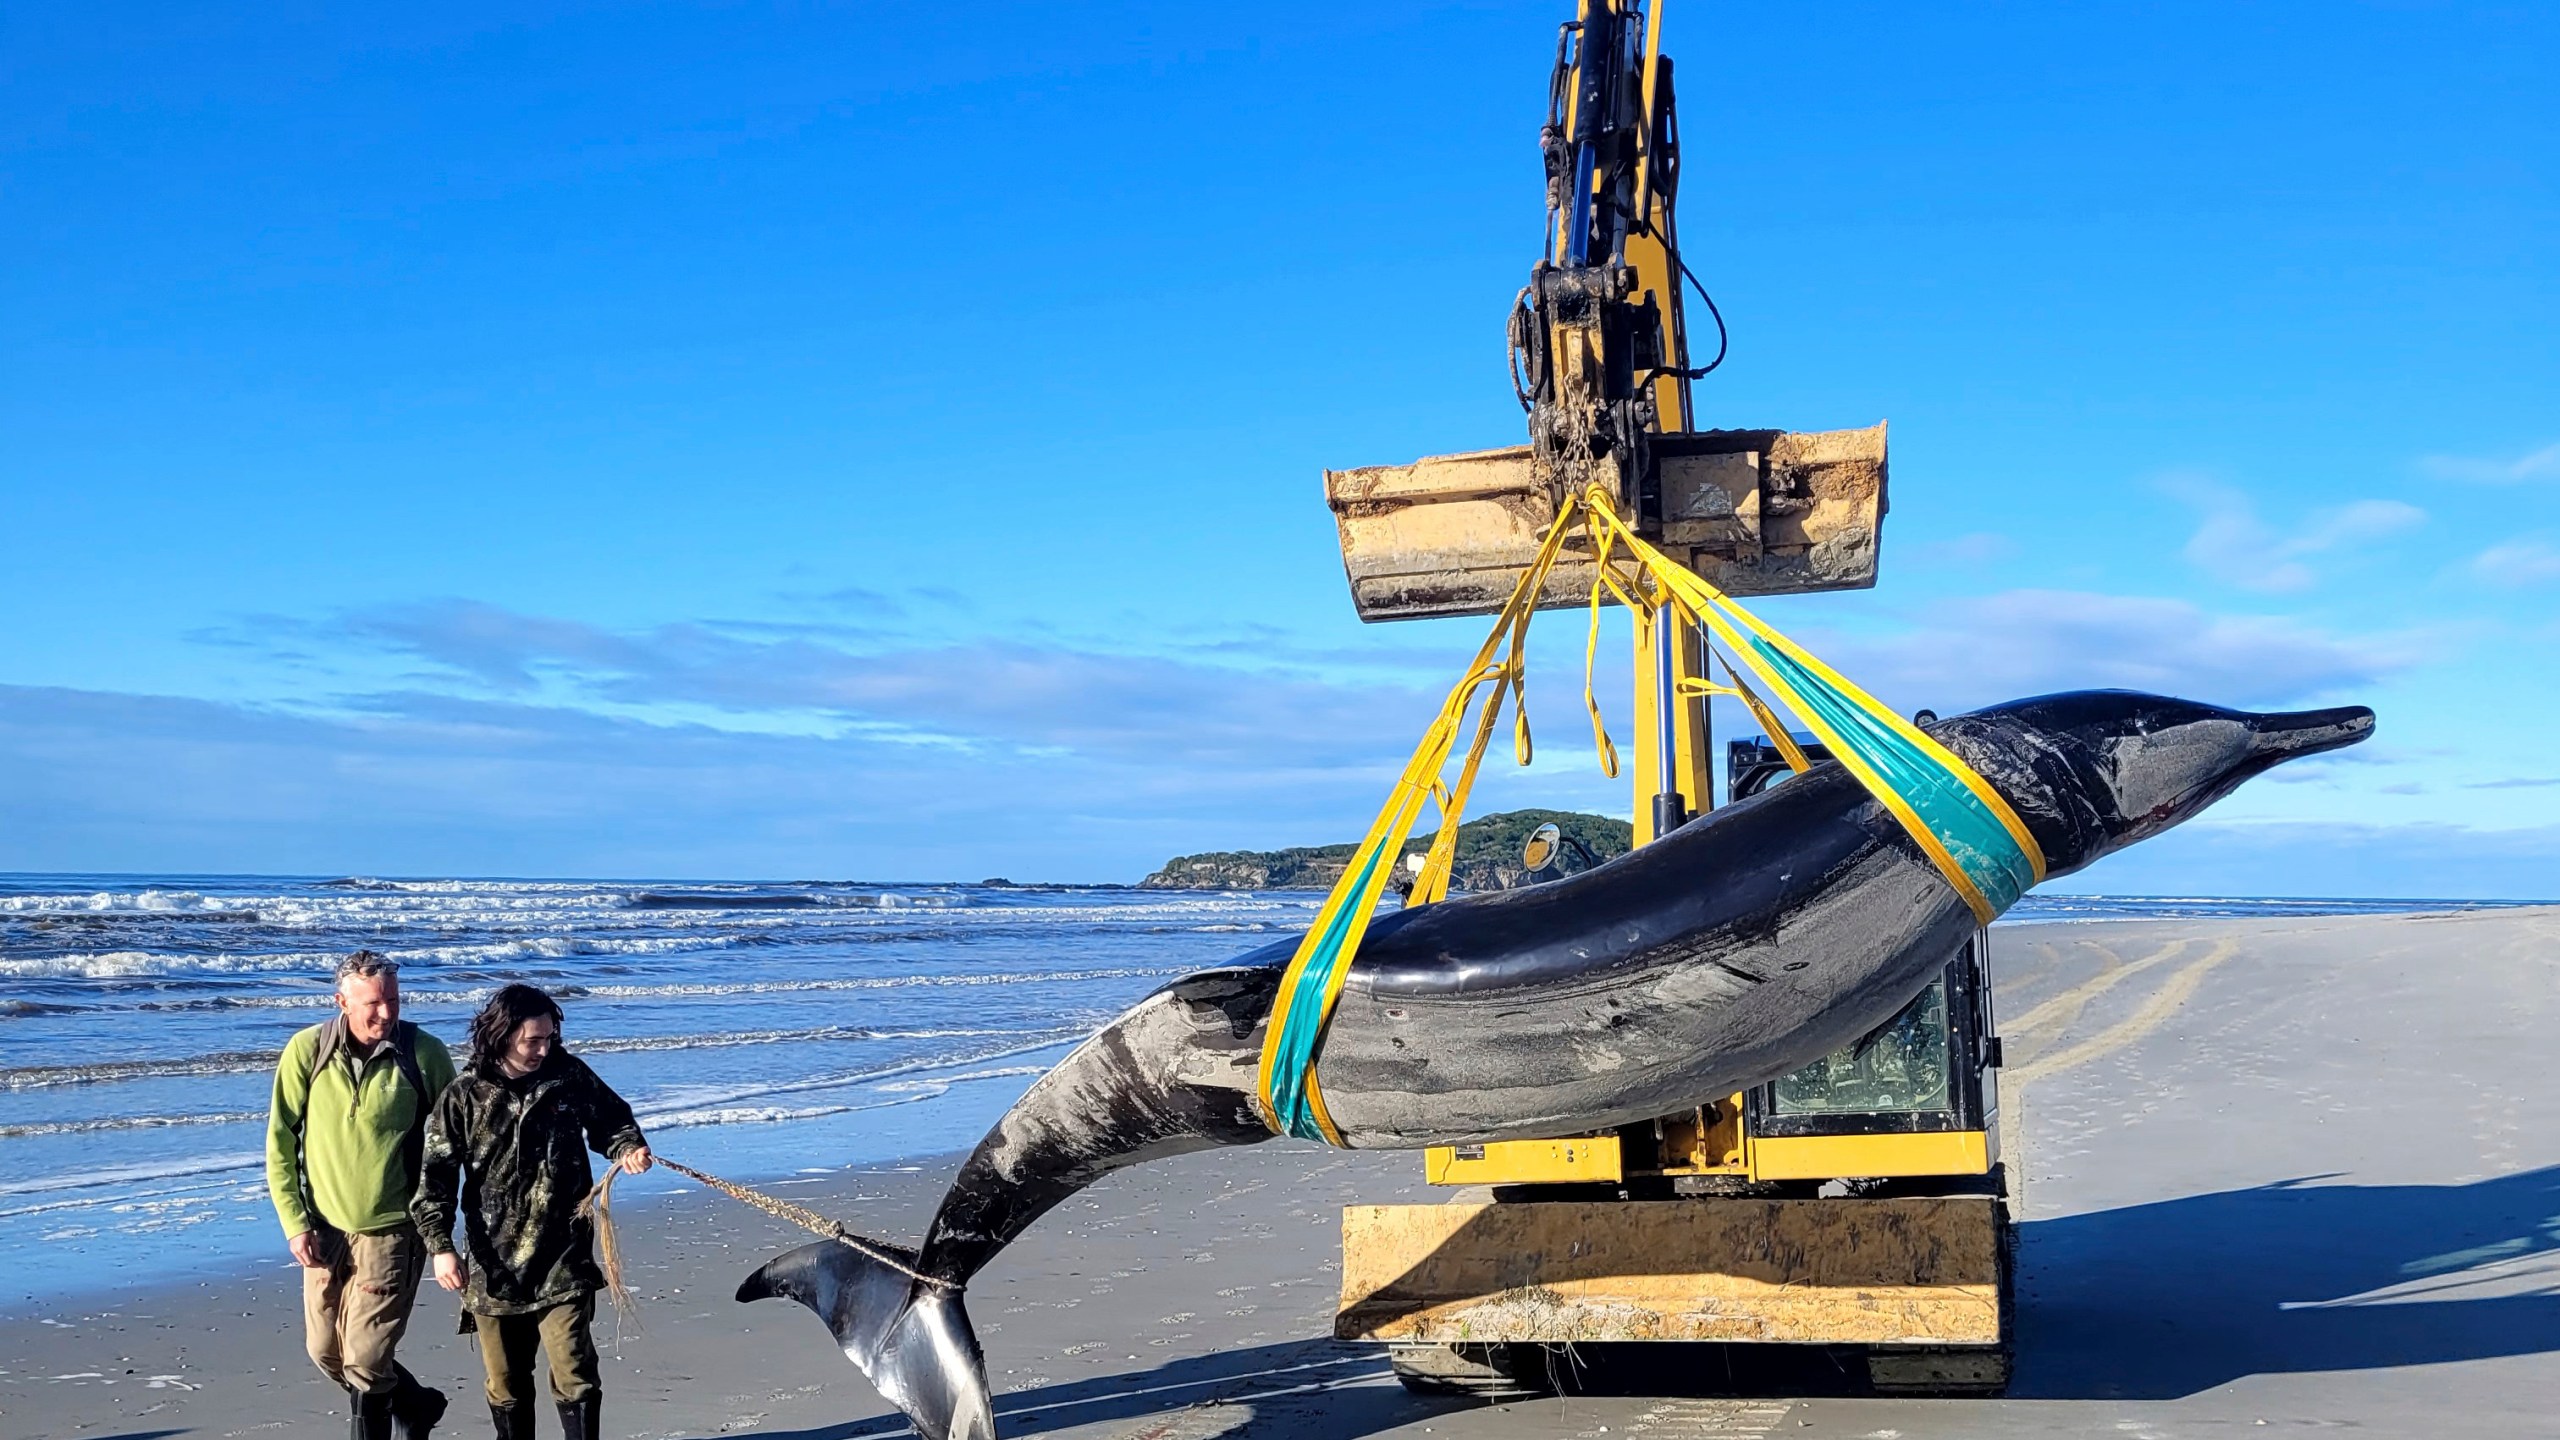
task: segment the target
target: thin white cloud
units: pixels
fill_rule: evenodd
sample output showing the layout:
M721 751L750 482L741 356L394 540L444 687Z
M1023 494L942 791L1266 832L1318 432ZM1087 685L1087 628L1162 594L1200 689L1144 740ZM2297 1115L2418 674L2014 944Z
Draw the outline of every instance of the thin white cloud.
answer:
M2492 458L2437 455L2422 458L2419 463L2422 471L2435 478L2496 485L2520 484L2560 479L2560 443L2554 443L2511 458Z
M1431 685L1348 665L1320 667L1265 645L1234 653L1132 654L1072 645L974 639L902 646L856 632L691 621L625 631L456 599L374 609L286 632L300 646L331 637L341 649L413 657L435 667L419 688L451 688L644 720L682 720L717 711L744 717L826 717L834 724L791 727L917 743L952 743L1185 765L1328 766L1351 754L1406 745L1437 706Z
M234 868L515 868L560 873L780 873L1136 875L1174 850L1351 839L1452 679L1417 647L1335 653L1269 633L1178 637L1158 654L1021 640L889 638L855 627L688 622L624 630L448 599L264 628L276 643L328 659L355 694L284 710L166 698L0 690L0 773L64 775L66 790L0 797L0 829L64 857L111 833L130 864L187 869L193 852L232 853ZM2018 589L1936 605L1889 634L1803 638L1900 708L1960 709L2056 690L2121 686L2258 709L2349 697L2425 655L2424 636L2331 633L2283 616L2219 613L2179 599ZM1625 784L1595 779L1579 685L1579 616L1542 627L1530 691L1544 763L1515 777L1497 744L1479 809L1557 800L1622 808ZM1628 658L1622 632L1604 644L1599 690L1622 748ZM424 672L382 689L383 660Z
M1447 678L1412 668L1309 667L1314 651L1262 641L1233 652L1206 644L1156 656L986 639L877 649L851 637L687 623L626 632L463 601L444 601L350 615L335 627L341 642L423 659L479 696L573 709L606 718L868 739L872 742L1189 770L1225 766L1336 772L1400 754L1434 709ZM1814 647L1898 705L1951 711L2055 690L2128 687L2253 708L2279 708L2357 692L2425 658L2435 637L2400 632L2340 637L2285 616L2217 613L2183 600L2059 590L2016 590L1940 603L1896 633L1822 637ZM1548 668L1531 680L1537 732L1548 754L1588 745L1577 682ZM402 714L423 714L424 694L391 697ZM1612 678L1601 692L1614 701L1625 686ZM1607 669L1623 668L1614 644Z
M2403 535L2427 522L2426 511L2397 500L2364 499L2312 513L2296 528L2282 531L2263 520L2249 496L2201 477L2181 476L2164 481L2165 488L2200 511L2199 525L2183 549L2184 556L2204 572L2226 583L2273 594L2308 590L2320 581L2311 559Z
M328 873L951 879L999 872L1022 878L1133 880L1174 852L1354 839L1395 766L1295 770L926 753L844 739L755 735L643 723L511 702L388 696L368 714L308 715L182 698L0 687L0 868ZM2070 889L2180 895L2464 895L2560 899L2560 828L2490 831L2443 825L2204 822L2135 848L2070 881Z
M348 635L412 654L463 673L502 691L527 692L540 686L540 670L620 672L648 662L650 645L580 622L524 615L480 602L457 599L378 609L346 618L342 627ZM691 625L661 629L656 638L662 646L707 633Z
M2560 580L2560 547L2540 538L2520 537L2490 546L2468 562L2471 573L2483 581L2505 588L2523 588Z
M317 714L175 697L0 686L0 870L114 868L183 871L847 876L932 879L1007 873L1065 879L1134 880L1176 851L1354 838L1402 760L1394 745L1338 744L1331 756L1282 755L1260 764L1147 763L1131 757L1032 753L1017 746L943 751L849 736L793 736L645 722L556 706L414 694L374 696L361 709Z
M2055 590L2022 589L1947 602L1922 613L1915 625L1890 637L1840 637L1817 649L1879 692L1907 706L1927 705L1945 712L2038 693L2087 688L2129 688L2251 708L2280 708L2354 693L2427 658L2433 637L2410 633L2336 635L2285 616L2216 613L2179 599Z

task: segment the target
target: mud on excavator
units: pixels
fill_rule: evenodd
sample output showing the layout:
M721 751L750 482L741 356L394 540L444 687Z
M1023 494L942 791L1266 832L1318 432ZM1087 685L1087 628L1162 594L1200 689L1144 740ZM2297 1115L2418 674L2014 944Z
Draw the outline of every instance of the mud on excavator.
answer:
M1338 1337L1383 1342L1409 1388L1497 1397L1568 1384L1574 1348L1613 1342L1724 1342L1819 1348L1863 1362L1866 1382L1881 1392L1996 1394L2008 1381L2013 1250L1996 1130L1996 1066L1986 930L1905 1011L1859 1043L1750 1093L1617 1131L1427 1151L1426 1179L1456 1189L1449 1203L1347 1208ZM1872 587L1886 505L1885 425L1821 432L1696 427L1695 387L1726 355L1725 324L1682 256L1676 218L1681 164L1672 61L1661 51L1662 0L1586 0L1560 31L1541 140L1546 178L1546 243L1508 320L1513 384L1529 422L1527 444L1325 474L1353 599L1364 621L1495 613L1511 595L1566 498L1602 485L1635 532L1730 595L1755 596ZM1634 839L1645 844L1714 804L1704 639L1674 606L1636 619ZM1790 774L1774 734L1728 746L1728 804ZM1596 577L1588 550L1559 558L1538 597L1541 608L1584 606ZM1686 296L1694 291L1715 328L1714 356L1693 365Z

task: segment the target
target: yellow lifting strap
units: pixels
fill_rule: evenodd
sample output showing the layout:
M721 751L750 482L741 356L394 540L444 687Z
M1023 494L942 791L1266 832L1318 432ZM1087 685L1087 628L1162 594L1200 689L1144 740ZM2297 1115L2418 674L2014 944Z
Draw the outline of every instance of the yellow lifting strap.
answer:
M1680 680L1675 688L1681 696L1725 695L1741 700L1770 738L1793 773L1801 774L1813 763L1768 705L1733 669L1729 660L1710 651L1710 658L1724 665L1731 684L1717 685L1705 680Z
M1426 800L1438 802L1439 831L1413 888L1413 904L1445 897L1463 805L1507 694L1516 699L1524 693L1523 644L1541 587L1574 524L1574 506L1568 505L1550 529L1462 679L1452 688L1366 836L1350 859L1284 973L1266 1032L1257 1081L1265 1118L1280 1133L1341 1144L1314 1077L1314 1053L1349 966ZM1490 681L1495 687L1482 706L1464 768L1455 787L1443 787L1439 779L1476 692ZM1516 715L1515 754L1524 765L1533 753L1524 705Z
M1522 765L1530 761L1522 648L1537 599L1569 533L1579 528L1588 536L1596 562L1584 688L1603 769L1615 775L1615 758L1591 686L1603 589L1631 609L1651 616L1666 606L1715 635L1732 688L1685 681L1684 694L1731 693L1746 703L1795 771L1810 763L1767 701L1743 680L1735 658L1796 716L1897 820L1985 925L2045 874L2041 849L2005 800L1959 758L1632 532L1618 516L1606 491L1596 487L1565 502L1466 673L1452 690L1282 975L1262 1051L1257 1085L1264 1118L1279 1133L1343 1144L1322 1100L1314 1065L1321 1038L1357 950L1426 800L1436 802L1440 824L1413 888L1412 904L1445 898L1466 799L1507 698L1515 708L1515 754ZM1440 778L1476 693L1490 682L1458 780L1445 787Z
M1815 733L1829 751L1902 826L1985 926L2046 874L2040 846L2015 811L1981 775L1919 728L1744 609L1715 586L1671 560L1631 531L1596 489L1582 506L1603 570L1621 545L1680 614L1707 627L1724 648L1729 674L1735 658ZM1770 725L1770 735L1783 751L1796 749L1783 726ZM1791 767L1804 757L1789 755Z

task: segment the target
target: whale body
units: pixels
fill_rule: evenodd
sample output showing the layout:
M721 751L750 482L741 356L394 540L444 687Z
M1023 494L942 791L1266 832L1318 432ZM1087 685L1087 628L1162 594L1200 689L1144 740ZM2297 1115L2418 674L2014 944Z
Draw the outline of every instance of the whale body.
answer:
M1973 912L1900 825L1838 763L1826 763L1590 870L1549 884L1457 898L1376 918L1365 936L1319 1048L1314 1072L1333 1123L1351 1148L1409 1148L1588 1132L1686 1110L1781 1077L1881 1026L1922 990L1977 927ZM929 1440L993 1440L994 1416L962 1298L969 1278L1047 1210L1104 1175L1138 1162L1275 1138L1256 1105L1259 1056L1278 981L1298 942L1294 937L1162 987L1095 1034L1028 1089L963 1163L918 1249L824 1241L780 1255L740 1286L739 1299L794 1298L825 1319L848 1356ZM2001 793L2038 841L2052 879L2182 822L2278 762L2359 742L2374 724L2364 707L2259 715L2129 691L2081 691L2017 701L1924 726Z

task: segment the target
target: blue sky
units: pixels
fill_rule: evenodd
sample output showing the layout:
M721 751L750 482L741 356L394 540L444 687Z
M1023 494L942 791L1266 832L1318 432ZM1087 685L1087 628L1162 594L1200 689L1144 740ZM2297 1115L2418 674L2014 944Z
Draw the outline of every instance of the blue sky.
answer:
M1537 110L1561 0L1538 4L1237 7L991 5L932 17L857 5L15 8L0 23L0 802L0 869L1132 879L1173 851L1353 838L1477 633L1477 621L1362 628L1350 614L1319 471L1517 441L1499 327L1538 244ZM2201 823L2089 871L2080 887L2160 893L2560 895L2560 112L2545 69L2560 32L2549 7L2439 5L1711 6L1670 0L1666 44L1684 68L1684 239L1734 325L1733 359L1698 392L1709 424L1893 428L1893 503L1878 590L1771 602L1764 611L1898 704L1949 709L2047 690L2119 683L2260 708L2363 701L2383 715L2371 744L2252 786ZM1627 805L1594 771L1578 703L1579 616L1543 620L1533 692L1540 763L1487 778L1480 804Z

